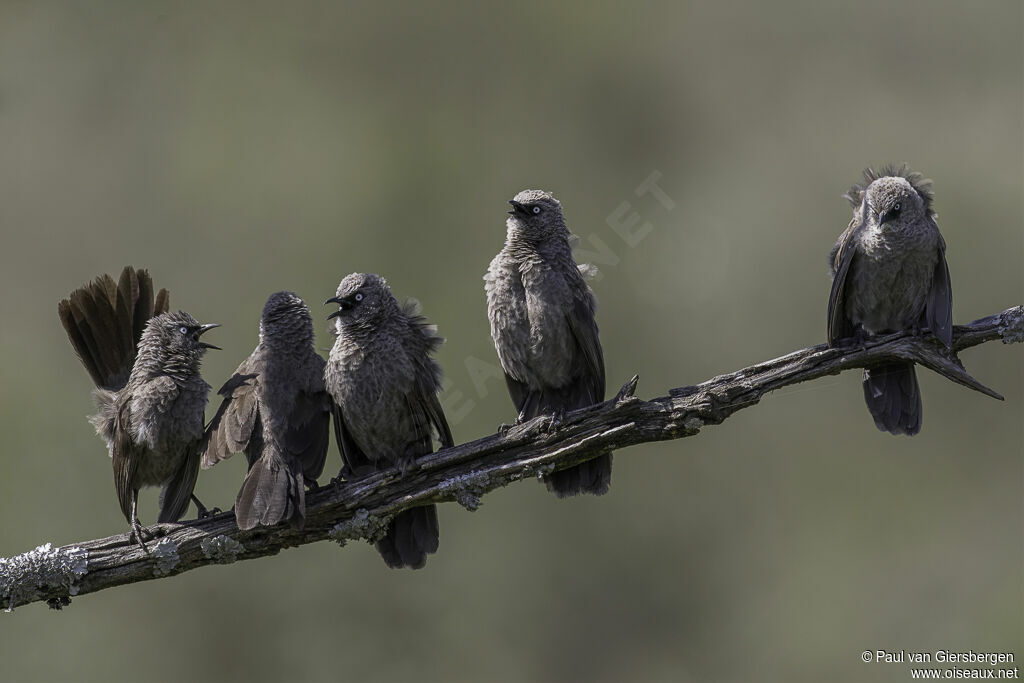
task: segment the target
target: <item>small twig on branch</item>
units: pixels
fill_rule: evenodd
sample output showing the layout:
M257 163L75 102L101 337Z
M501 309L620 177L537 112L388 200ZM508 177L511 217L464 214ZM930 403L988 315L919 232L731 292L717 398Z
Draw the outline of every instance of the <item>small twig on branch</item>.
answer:
M582 462L610 449L619 450L634 444L693 436L705 425L718 424L740 409L753 405L770 391L854 368L869 367L895 359L911 360L965 386L997 398L1002 398L966 373L956 352L996 339L1009 343L1024 341L1024 307L1019 306L954 329L953 348L948 351L935 337L898 334L870 340L867 344L833 349L821 344L694 385L670 390L668 395L644 401L634 395L638 378L629 380L612 400L568 414L555 430L541 417L498 434L436 452L420 461L420 468L400 478L397 471L382 472L362 479L320 489L307 495L306 527L298 531L286 525L240 532L230 511L208 519L149 527L160 537L145 555L125 534L54 548L47 544L12 558L0 558L0 606L11 608L41 600L58 609L68 603L71 597L130 583L174 575L203 566L276 554L283 548L330 539L343 544L349 540L375 538L391 516L404 509L430 502L456 501L468 509L477 509L483 494L517 480L537 477Z

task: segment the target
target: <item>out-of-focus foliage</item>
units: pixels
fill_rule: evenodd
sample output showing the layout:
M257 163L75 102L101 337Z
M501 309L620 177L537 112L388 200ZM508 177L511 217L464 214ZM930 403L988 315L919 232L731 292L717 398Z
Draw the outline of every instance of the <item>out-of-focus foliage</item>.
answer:
M415 296L448 340L439 356L451 385L445 399L457 442L485 435L514 417L489 341L481 274L503 241L506 200L527 186L554 190L602 277L594 283L611 390L638 371L641 395L652 395L824 340L828 251L850 215L840 195L868 164L907 161L933 179L961 323L1022 302L1022 8L1018 2L815 2L780 3L457 3L398 9L385 3L3 3L0 8L0 479L0 555L124 531L104 450L86 422L91 386L57 323L56 300L94 275L130 264L149 267L176 307L221 324L203 373L216 388L255 345L259 311L269 292L292 288L317 310L343 275L356 270L381 272L400 296ZM0 618L0 680L207 681L906 680L905 666L861 663L864 649L1021 649L1023 589L1022 350L991 344L964 354L969 370L1008 399L995 402L921 371L925 427L918 438L894 438L874 430L856 372L783 391L697 438L621 451L608 497L559 501L531 482L489 495L478 513L443 505L441 550L422 572L389 572L369 545L320 546L83 597L60 615L34 606ZM230 508L245 466L240 456L201 475L197 491L205 503ZM635 189L655 171L669 203ZM632 247L611 227L637 213ZM156 491L143 492L142 520L154 521ZM319 322L317 343L328 348L327 322Z

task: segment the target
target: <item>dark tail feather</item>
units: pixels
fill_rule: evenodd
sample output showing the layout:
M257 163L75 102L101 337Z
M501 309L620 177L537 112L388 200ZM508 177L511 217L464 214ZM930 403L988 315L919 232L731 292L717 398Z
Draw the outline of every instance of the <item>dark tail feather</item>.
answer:
M276 452L267 450L254 464L248 473L236 499L235 512L237 526L244 531L260 525L269 527L289 519L293 528L301 528L304 524L304 483L300 467L293 472Z
M100 388L118 390L125 385L135 359L137 346L146 322L155 314L166 311L168 295L165 289L159 292L155 307L152 281L147 271L125 267L117 283L108 275L103 275L73 292L58 304L59 317L77 354L96 385Z
M201 455L196 446L183 461L174 475L165 485L161 491L159 499L159 510L158 523L172 523L181 519L187 510L190 503L199 472ZM96 418L101 418L103 409L101 405L101 413Z
M544 477L546 488L560 498L570 497L582 494L604 495L610 488L612 465L612 453L608 452L588 461L572 467L558 471ZM522 393L512 395L525 421L544 414L551 415L586 407L602 400L587 383L578 382L558 389L551 389ZM511 392L513 388L512 381L508 381Z
M915 435L920 431L922 420L922 406L919 388L913 363L894 363L865 370L863 382L865 401L878 429L893 434Z
M554 493L560 498L574 496L583 493L598 495L602 495L608 492L611 480L612 462L612 453L606 453L591 460L569 468L552 473L544 478L548 490Z
M387 566L394 569L401 568L420 569L426 564L426 555L435 553L439 545L439 528L436 505L414 508L401 512L390 522L387 533L375 546L382 556Z

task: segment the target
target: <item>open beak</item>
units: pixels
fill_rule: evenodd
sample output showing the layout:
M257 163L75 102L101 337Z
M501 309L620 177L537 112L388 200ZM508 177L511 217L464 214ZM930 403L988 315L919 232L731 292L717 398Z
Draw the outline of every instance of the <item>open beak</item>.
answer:
M222 325L214 323L215 324L207 324L200 326L199 330L197 331L197 335L201 336L206 332L214 328L220 327ZM221 347L211 344L204 342L200 342L200 347L208 349L222 350Z
M324 301L324 305L334 303L339 306L339 310L336 311L327 316L327 320L330 320L341 315L342 312L351 308L351 303L344 298L335 296Z
M529 212L524 205L514 200L509 200L509 204L514 208L510 211L508 213L513 215L517 213L523 215L529 215Z

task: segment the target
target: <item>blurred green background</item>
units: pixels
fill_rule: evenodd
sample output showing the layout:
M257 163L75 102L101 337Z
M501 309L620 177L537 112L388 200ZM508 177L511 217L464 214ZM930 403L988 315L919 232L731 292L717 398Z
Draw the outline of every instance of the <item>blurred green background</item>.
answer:
M448 340L439 355L450 385L444 401L458 442L488 434L515 415L501 380L494 376L481 275L503 242L506 200L525 187L553 189L603 277L594 283L611 392L636 371L645 397L823 341L828 286L826 255L851 214L841 195L867 165L907 161L933 180L955 293L955 319L963 323L1023 302L1024 28L1021 2L861 2L715 3L450 3L416 9L368 3L181 2L1 3L0 8L0 407L5 435L0 457L0 556L124 531L105 450L87 423L91 385L56 320L56 301L91 277L130 264L148 267L179 308L220 324L203 375L217 388L255 344L259 312L268 293L287 287L309 300L316 316L342 276L356 270L382 273L399 296L415 296ZM254 562L217 567L79 598L61 614L37 605L0 615L0 681L520 681L908 681L908 665L861 663L864 649L1024 650L1023 349L990 344L963 354L969 371L1007 396L1001 404L919 370L925 405L924 431L914 439L888 437L872 427L855 371L781 391L699 437L619 451L610 495L559 502L531 481L488 495L478 513L443 505L441 550L422 572L389 572L369 545L317 544ZM200 476L197 493L207 503L230 508L245 466L238 457ZM624 204L652 229L629 247L608 223ZM673 208L635 189L655 172ZM142 521L155 520L155 489L142 495ZM319 346L331 345L325 321L317 323Z

